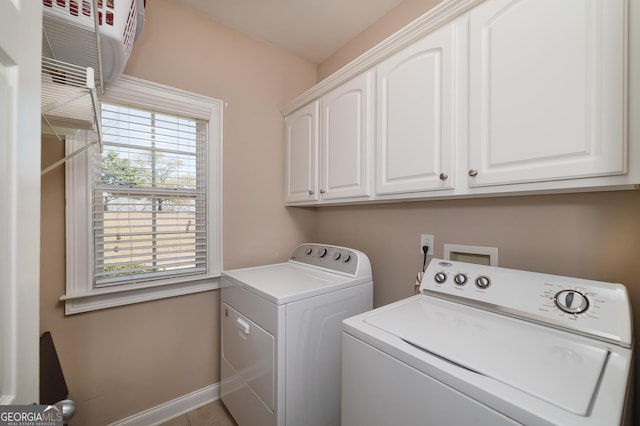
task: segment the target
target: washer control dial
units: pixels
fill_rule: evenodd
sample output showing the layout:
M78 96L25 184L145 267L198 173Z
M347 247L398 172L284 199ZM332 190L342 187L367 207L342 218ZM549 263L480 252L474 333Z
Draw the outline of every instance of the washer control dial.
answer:
M443 272L437 272L434 277L434 280L439 284L443 284L447 279L447 274Z
M345 262L345 263L350 261L351 259L351 255L347 254L346 253L343 257L343 262Z
M327 249L325 248L321 248L319 252L319 254L321 258L325 257L327 253Z
M485 289L489 286L491 282L488 276L480 275L475 281L476 286L481 289Z
M311 255L311 254L313 250L312 248L307 248L305 251L306 255Z
M579 314L585 312L589 306L589 302L585 295L578 291L574 290L563 290L555 294L554 300L557 307L566 313L575 314Z
M467 275L466 275L462 273L459 273L454 276L454 281L456 285L461 286L465 285L467 283L468 279Z
M338 260L340 259L341 255L341 253L337 252L333 255L333 259L337 261Z

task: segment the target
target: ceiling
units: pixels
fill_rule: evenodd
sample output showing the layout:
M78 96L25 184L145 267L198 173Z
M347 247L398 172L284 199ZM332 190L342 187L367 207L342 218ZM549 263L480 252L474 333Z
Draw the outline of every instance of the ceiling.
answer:
M402 2L402 0L177 0L180 2L230 27L284 49L296 55L316 63L321 62L389 11Z

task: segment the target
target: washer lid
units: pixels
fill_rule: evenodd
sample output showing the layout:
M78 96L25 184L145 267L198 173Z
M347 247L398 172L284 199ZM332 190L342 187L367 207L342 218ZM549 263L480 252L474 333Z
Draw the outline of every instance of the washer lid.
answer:
M243 287L278 305L283 304L333 291L363 282L370 281L370 279L355 279L345 276L289 262L248 268L232 270L223 272L223 277L235 284Z
M578 415L587 415L592 400L609 354L608 348L596 341L533 323L435 298L425 296L416 300L365 318L365 322L394 335L412 345L458 365L511 386Z

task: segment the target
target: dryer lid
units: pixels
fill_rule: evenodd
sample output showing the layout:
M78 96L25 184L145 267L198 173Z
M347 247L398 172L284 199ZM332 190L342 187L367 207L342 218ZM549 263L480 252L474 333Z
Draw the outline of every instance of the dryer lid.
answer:
M399 338L412 345L446 360L520 390L578 415L587 415L610 351L604 344L587 338L526 321L431 297L426 296L367 317L364 321Z
M241 286L278 305L292 302L369 281L370 279L356 279L314 268L289 262L276 264L224 271L222 276L234 284Z

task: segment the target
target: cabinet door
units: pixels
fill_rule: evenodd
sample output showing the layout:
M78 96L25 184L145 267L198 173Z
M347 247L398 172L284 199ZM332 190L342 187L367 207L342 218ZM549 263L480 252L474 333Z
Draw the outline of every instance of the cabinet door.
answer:
M470 17L470 105L469 186L477 186L562 179L624 173L626 169L624 55L624 0L489 0L472 10Z
M454 99L452 94L454 73L453 61L455 34L455 25L449 24L379 64L377 68L377 91L376 194L387 194L453 188L452 156L453 118Z
M366 72L322 97L321 102L321 133L320 190L322 199L331 199L366 196L370 195L370 168L369 163L371 131L372 97L372 72Z
M303 107L286 117L285 122L286 141L285 188L285 202L296 202L313 201L318 199L317 180L318 102L316 101Z

